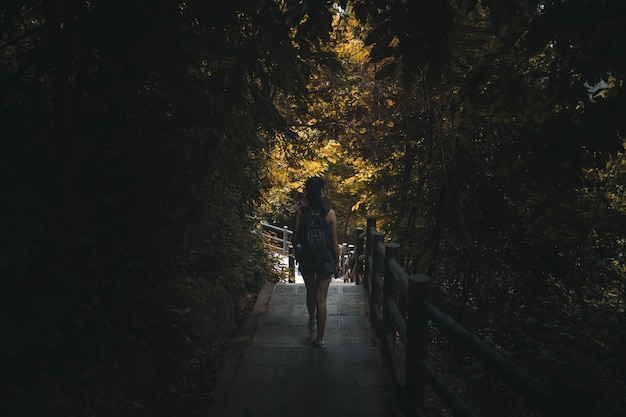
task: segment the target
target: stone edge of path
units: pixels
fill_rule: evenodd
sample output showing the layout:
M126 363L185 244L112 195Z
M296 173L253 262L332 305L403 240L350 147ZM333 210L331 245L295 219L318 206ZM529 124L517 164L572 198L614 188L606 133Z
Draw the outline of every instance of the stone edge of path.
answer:
M210 402L209 409L214 411L208 415L221 415L220 411L224 409L227 405L229 395L236 379L241 362L241 359L246 349L251 343L259 318L265 314L268 307L275 283L265 283L259 292L253 310L247 313L240 326L236 329L236 333L226 346L226 350L222 359L222 368L218 375L214 389L210 396Z

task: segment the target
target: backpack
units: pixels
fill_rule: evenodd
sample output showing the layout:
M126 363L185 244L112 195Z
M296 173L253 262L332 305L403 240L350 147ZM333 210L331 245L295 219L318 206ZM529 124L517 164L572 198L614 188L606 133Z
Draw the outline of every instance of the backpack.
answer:
M321 265L327 263L330 258L330 232L325 218L328 213L329 209L323 208L321 212L316 212L308 206L300 208L303 216L300 227L300 243L301 247L296 249L296 257L299 263L303 263L310 266Z

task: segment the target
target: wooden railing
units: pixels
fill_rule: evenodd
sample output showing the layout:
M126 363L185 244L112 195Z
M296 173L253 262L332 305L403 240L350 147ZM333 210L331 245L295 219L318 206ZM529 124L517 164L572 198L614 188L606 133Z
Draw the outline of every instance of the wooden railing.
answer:
M362 271L363 249L363 243L365 239L365 235L362 228L357 228L357 232L361 236L357 236L357 240L361 242L360 249L355 250L355 246L344 242L340 246L341 260L341 265L338 266L341 273L346 281L356 282L360 284L360 280L363 275ZM279 227L261 222L260 225L261 235L268 239L269 243L268 245L273 252L289 257L289 266L292 276L295 276L295 259L293 253L292 237L293 231L289 230L288 226ZM354 254L362 260L358 263L351 259ZM344 263L347 258L349 262L345 266Z
M270 240L272 244L272 249L284 255L288 255L290 251L291 245L291 239L293 232L286 226L282 227L282 228L265 223L262 222L261 224L262 235Z
M430 278L424 275L408 275L401 264L401 245L393 242L384 243L384 235L376 230L376 219L368 216L366 229L358 228L356 249L354 254L357 265L364 259L363 284L369 293L370 317L381 342L381 346L387 367L391 370L399 401L406 416L425 416L425 391L427 383L457 416L474 416L478 415L447 384L428 363L429 325L435 326L453 342L461 346L491 369L493 373L519 392L545 416L596 416L597 399L590 391L589 381L579 381L572 374L560 377L557 372L548 385L531 376L496 350L488 346L428 301ZM403 358L396 353L398 342L405 348Z
M269 241L268 245L271 251L277 254L288 257L288 282L295 282L296 271L295 260L293 253L293 246L291 242L293 233L293 231L289 230L288 226L279 227L261 222L260 225L261 234Z

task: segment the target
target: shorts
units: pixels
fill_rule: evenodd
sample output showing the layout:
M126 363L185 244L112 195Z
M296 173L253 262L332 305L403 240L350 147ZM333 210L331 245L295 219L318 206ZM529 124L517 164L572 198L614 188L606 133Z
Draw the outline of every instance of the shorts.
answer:
M330 274L337 274L337 264L333 261L329 261L324 264L320 265L313 265L299 264L299 270L302 275L321 274L325 275Z

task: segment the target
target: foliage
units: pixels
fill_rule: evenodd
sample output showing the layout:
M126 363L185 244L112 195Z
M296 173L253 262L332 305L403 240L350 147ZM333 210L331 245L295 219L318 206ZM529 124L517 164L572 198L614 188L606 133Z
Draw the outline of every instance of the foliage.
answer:
M258 216L278 225L288 224L302 197L302 183L308 175L325 175L339 216L340 240L348 240L365 214L378 216L380 228L404 245L407 269L431 274L437 283L434 298L488 340L539 370L560 359L604 365L606 357L624 370L624 210L624 34L626 7L621 1L439 0L429 2L362 0L331 2L283 0L218 2L14 1L0 5L0 121L4 130L0 165L5 202L0 208L0 268L3 278L0 356L7 365L2 384L11 388L10 396L32 387L42 401L21 412L30 415L96 412L84 404L58 405L49 386L96 371L86 363L110 364L130 346L150 353L159 400L166 402L177 394L169 391L174 373L185 381L183 367L198 359L187 340L217 352L221 335L191 331L211 305L222 301L225 311L272 274L270 263L252 231ZM621 379L607 395L618 405ZM166 403L155 404L158 413L172 414ZM161 329L170 337L165 344L159 337ZM216 296L210 304L202 294ZM60 369L71 360L72 370Z
M400 201L415 201L419 193L428 197L423 205L424 221L419 221L430 241L422 253L431 252L427 264L432 264L441 231L457 229L473 247L495 238L495 245L522 244L528 250L558 259L589 234L606 236L607 231L597 232L605 224L612 223L609 241L595 243L612 245L624 235L615 220L620 214L603 211L597 200L587 193L591 178L584 173L600 170L622 145L623 127L613 116L621 106L622 65L618 59L607 60L605 54L619 44L615 39L603 49L595 47L616 32L622 6L615 2L607 2L600 8L589 2L505 2L506 6L499 6L492 2L438 2L426 10L400 2L378 2L356 1L354 5L355 15L373 26L365 41L372 46L371 61L389 61L399 68L407 105L419 111L408 124L415 132L396 130L402 142L414 145L401 150L393 164L400 162L404 166L384 171L391 179L380 178L388 188L394 181L409 191L414 184L414 198L401 196ZM396 210L400 224L409 211L401 204ZM487 223L507 212L501 226ZM428 19L432 22L423 26L414 23ZM416 29L407 30L410 21Z
M618 52L623 46L624 5L617 1L594 2L492 1L383 2L362 0L351 2L356 17L370 27L365 42L371 46L370 61L381 65L376 77L387 82L397 82L402 94L391 97L398 112L385 132L374 133L384 158L369 158L382 164L370 186L373 191L370 203L385 214L384 229L404 246L408 270L431 275L435 281L434 300L457 318L538 372L552 368L557 360L575 362L597 370L610 358L623 370L624 289L623 246L624 239L623 194L619 181L623 157L624 124L615 116L623 110L623 56ZM623 378L611 381L604 410L623 407ZM605 370L597 372L609 379Z
M20 411L23 415L90 414L97 411L76 398L58 399L54 386L67 375L68 380L90 369L91 363L111 361L132 346L145 352L154 365L154 380L146 383L162 394L154 413L172 415L170 373L189 358L170 359L178 355L193 355L183 346L191 328L175 322L168 304L204 305L194 291L214 292L237 299L256 289L272 272L253 234L249 218L260 193L261 156L268 145L263 136L286 129L273 100L281 93L303 101L311 65L316 62L331 62L320 46L328 37L333 12L330 5L312 1L166 2L80 1L26 1L4 1L0 7L0 120L4 130L0 164L5 202L0 209L0 267L4 283L0 298L4 314L0 342L4 386L11 387L8 398L31 389L41 401ZM154 336L158 330L173 337L171 343ZM97 398L107 388L101 384L91 394ZM64 367L70 360L75 366L71 372ZM191 316L207 319L192 309ZM215 333L215 340L229 335Z
M311 79L309 86L310 93L308 102L304 105L285 98L280 101L280 108L290 126L291 133L275 138L267 155L268 161L267 182L270 186L264 199L264 204L259 207L259 216L278 225L291 224L294 212L303 199L303 183L308 176L321 175L325 177L331 192L330 201L338 216L338 226L339 240L354 243L354 230L368 212L376 211L375 206L370 204L371 191L370 186L371 180L380 167L373 163L372 158L385 159L386 149L375 139L378 132L384 132L390 122L389 115L393 102L389 97L389 92L374 81L375 69L366 63L367 50L363 45L361 29L352 15L344 11L336 15L333 26L334 30L327 48L341 63L341 71L318 68Z

